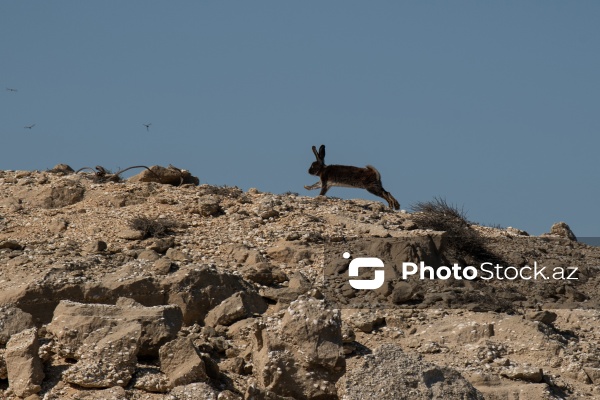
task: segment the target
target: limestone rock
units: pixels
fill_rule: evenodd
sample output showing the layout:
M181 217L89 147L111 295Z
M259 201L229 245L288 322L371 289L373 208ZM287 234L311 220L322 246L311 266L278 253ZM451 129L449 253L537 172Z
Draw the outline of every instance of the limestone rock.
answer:
M332 399L337 398L335 383L343 373L345 366L342 344L341 317L339 310L327 309L323 301L303 296L290 304L279 324L272 326L258 325L253 340L253 371L260 389L270 391L279 396L308 399Z
M56 234L63 232L67 229L68 225L68 222L64 219L60 218L62 219L56 219L51 221L48 225L48 230L53 233Z
M244 281L241 277L228 273L224 273L210 267L181 269L166 276L162 281L161 289L166 293L168 304L174 304L180 307L183 313L184 323L190 325L204 320L208 312L230 296L239 291L254 291L251 285Z
M407 400L452 399L484 400L483 395L478 391L458 372L450 368L437 366L424 361L419 357L404 353L400 347L394 344L383 344L370 355L366 355L356 368L348 372L342 380L340 397L349 400L361 400L371 398L376 393L378 398L386 399Z
M352 315L350 322L354 328L362 332L371 333L375 329L380 326L385 322L385 318L375 313L367 313L359 312Z
M181 337L167 343L161 347L159 351L161 370L168 378L170 388L182 385L186 385L190 383L208 380L204 363L190 339L186 337Z
M159 370L155 368L138 368L135 374L134 388L142 390L149 392L166 393L169 389L169 384L168 379L164 373Z
M553 235L563 237L573 241L577 241L577 239L575 235L571 230L569 226L564 222L558 222L554 224L553 224L549 233L544 235Z
M261 314L265 312L267 308L266 302L256 292L238 292L233 295L211 310L207 315L204 321L207 326L223 325L227 326L241 319L250 317L254 314Z
M49 323L55 309L61 300L66 299L82 303L95 303L114 304L119 297L129 297L142 304L149 305L171 304L179 306L186 324L192 325L203 320L207 312L238 291L254 291L253 286L238 275L221 271L206 265L191 265L177 268L167 275L157 276L150 274L135 274L119 268L115 274L108 274L99 280L87 281L84 285L73 281L72 277L57 282L58 277L50 275L39 279L29 274L30 283L5 287L0 293L0 304L12 304L31 314L34 320L44 323ZM30 261L28 256L23 255L23 264ZM9 261L15 261L17 256Z
M148 261L155 261L159 259L161 257L156 251L152 250L144 250L138 255L138 259Z
M287 276L281 269L266 262L261 262L243 268L242 273L245 279L255 282L262 285L269 286L280 284L288 280Z
M175 242L174 237L167 237L165 238L152 238L145 241L146 249L154 251L161 254L165 254L168 250L174 246Z
M268 288L265 290L261 291L261 295L266 298L276 301L282 304L288 304L296 299L301 295L306 294L312 287L311 282L301 272L296 272L291 275L288 286L280 288Z
M90 334L100 327L117 327L132 321L141 324L143 328L139 343L139 355L156 355L161 345L174 338L182 325L182 315L179 307L172 305L167 306L145 307L138 304L122 302L116 305L96 304L86 304L67 301L61 301L55 310L53 320L47 327L48 332L54 335L59 346L60 353L66 357L76 357L78 352Z
M12 335L6 346L5 361L10 389L18 396L23 398L41 391L41 385L44 375L42 363L38 356L39 346L36 328L30 328L19 333Z
M161 258L155 261L153 269L154 272L159 275L165 275L169 273L173 269L174 265L175 265L171 259L164 257Z
M116 234L116 236L122 239L131 240L140 240L144 238L144 233L138 230L136 230L129 228L121 228Z
M183 252L180 250L169 248L166 252L166 256L170 259L174 261L186 261L189 259L188 255Z
M69 368L62 376L65 381L85 388L101 388L117 386L125 387L131 379L136 366L137 358L142 330L142 325L134 321L130 321L112 326L102 327L90 333L79 348L76 355L80 359L77 363Z
M20 309L15 307L0 307L0 345L4 345L7 343L11 336L24 330L29 329L34 327L32 316L28 313L24 312Z
M501 375L511 379L517 380L521 380L529 382L537 383L542 382L543 378L543 372L541 368L537 368L532 366L525 365L521 366L512 366L507 368L502 371Z
M221 200L219 196L210 194L201 197L198 201L198 213L203 216L208 217L212 216L215 217L223 214L224 212L221 206Z

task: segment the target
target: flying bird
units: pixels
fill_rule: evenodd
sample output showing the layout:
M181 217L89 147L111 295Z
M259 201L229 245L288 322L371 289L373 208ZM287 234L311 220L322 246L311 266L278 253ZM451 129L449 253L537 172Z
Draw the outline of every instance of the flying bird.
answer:
M7 91L16 92L19 90L12 88L6 88Z
M149 123L147 124L142 124L146 127L147 131L149 131L149 127L153 124Z
M36 124L32 124L32 125L25 126L24 128L28 129L32 129Z

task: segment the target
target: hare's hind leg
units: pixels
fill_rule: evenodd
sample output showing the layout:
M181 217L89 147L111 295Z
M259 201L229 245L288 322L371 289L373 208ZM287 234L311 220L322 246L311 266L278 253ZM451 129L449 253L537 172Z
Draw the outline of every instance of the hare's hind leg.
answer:
M392 194L384 190L385 199L388 201L389 207L393 209L398 210L400 209L400 205L398 201L394 198Z
M388 192L383 189L383 187L378 185L379 186L374 186L366 188L367 191L375 195L384 199L388 202L388 206L392 209L394 209L399 210L400 206L397 200Z

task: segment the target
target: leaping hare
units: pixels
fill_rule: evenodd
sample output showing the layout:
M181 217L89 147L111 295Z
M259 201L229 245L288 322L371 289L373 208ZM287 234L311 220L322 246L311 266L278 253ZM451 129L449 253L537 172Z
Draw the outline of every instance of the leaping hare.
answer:
M358 188L362 188L373 194L386 200L390 208L398 210L400 206L397 200L388 192L382 187L381 178L379 171L369 164L364 168L341 165L325 165L324 161L325 155L325 146L321 145L318 152L315 146L312 146L312 150L316 157L316 161L311 164L308 173L320 177L320 181L310 186L303 186L308 190L321 189L320 195L324 196L330 187L334 186Z

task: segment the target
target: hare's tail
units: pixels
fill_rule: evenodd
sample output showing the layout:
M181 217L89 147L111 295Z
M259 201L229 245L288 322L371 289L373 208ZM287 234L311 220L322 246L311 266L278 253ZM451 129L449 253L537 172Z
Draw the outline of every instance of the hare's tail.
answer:
M381 180L381 175L379 171L374 167L372 165L368 165L365 167L373 171L376 175L376 179L379 181Z

